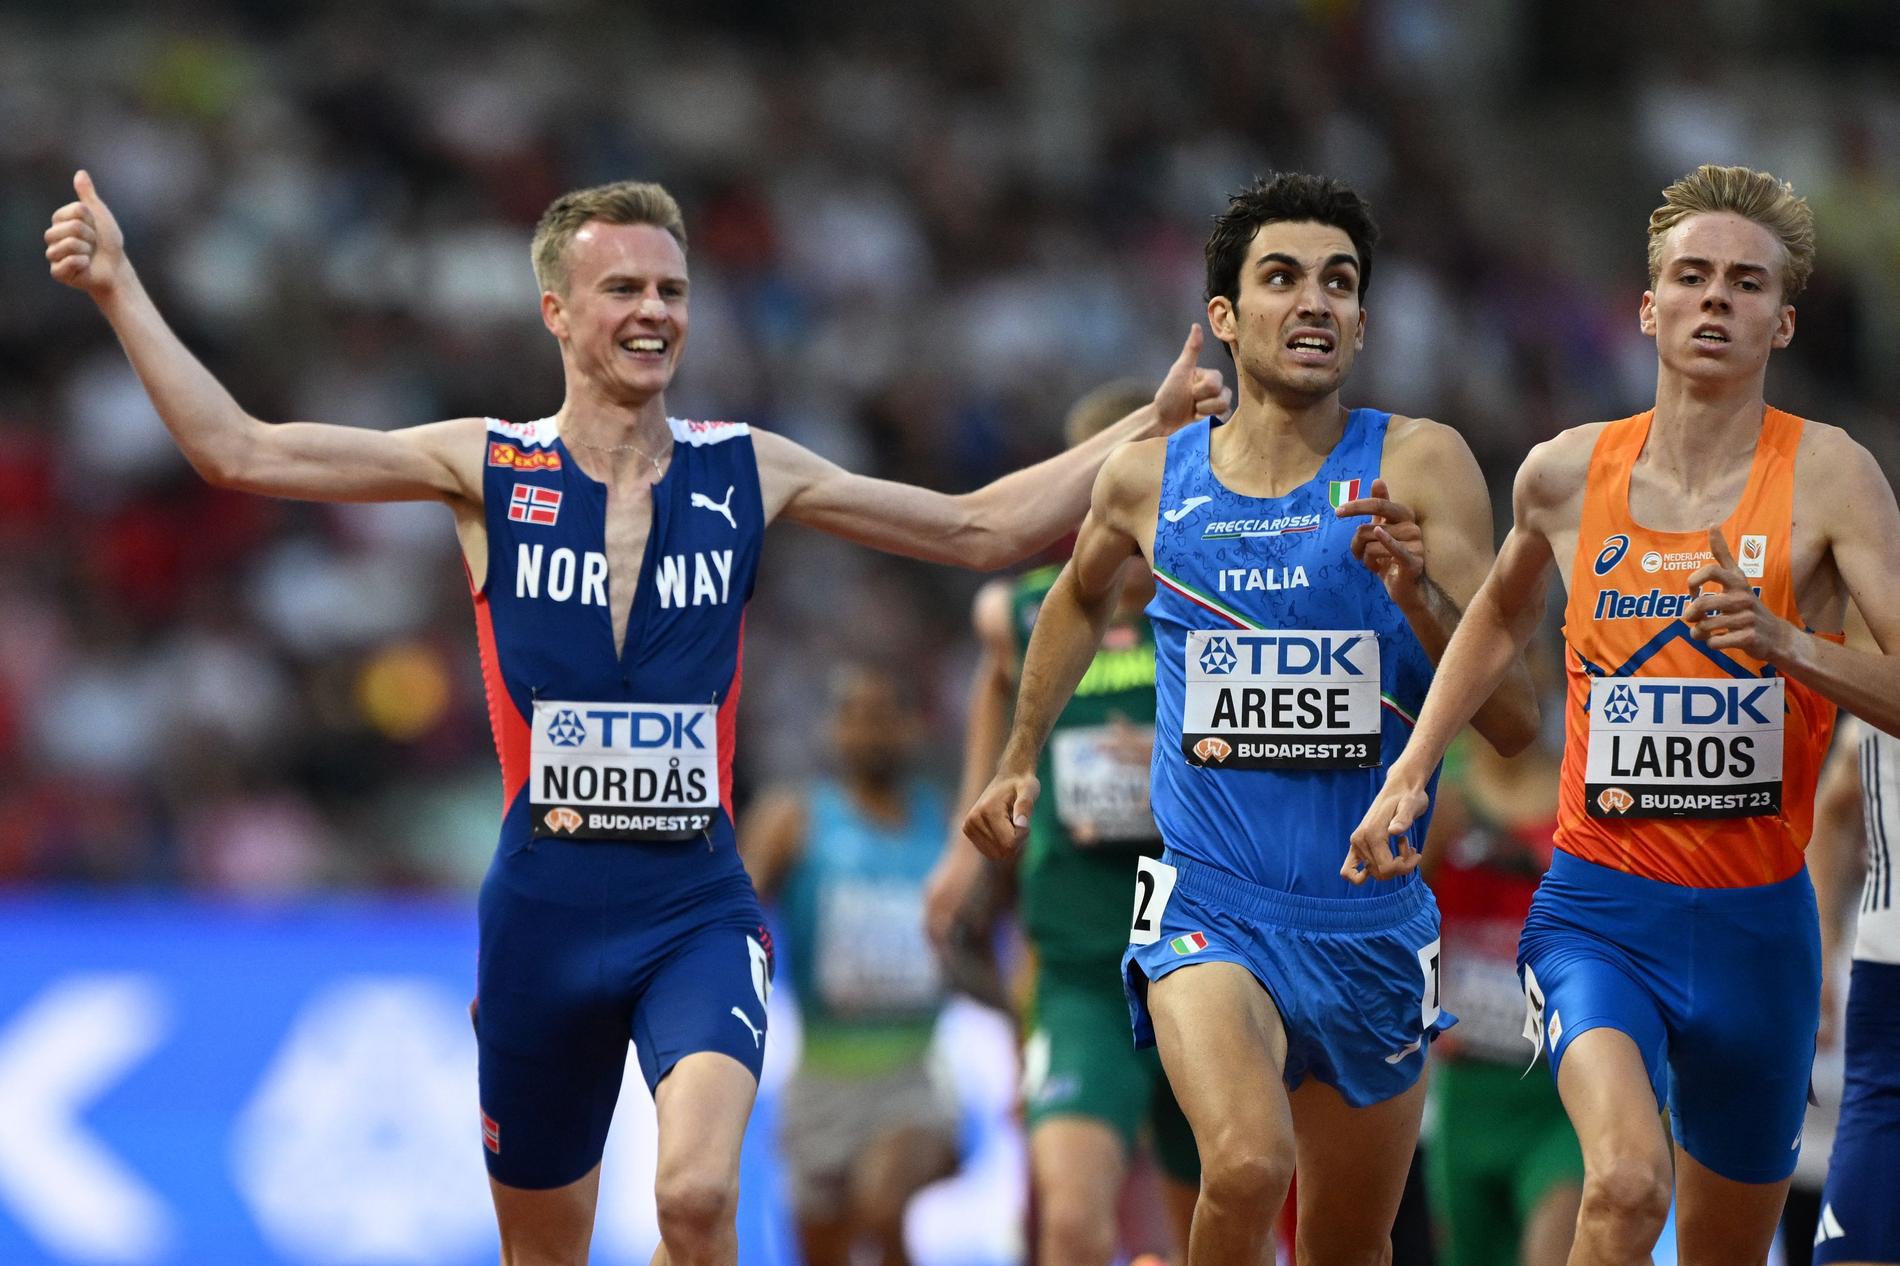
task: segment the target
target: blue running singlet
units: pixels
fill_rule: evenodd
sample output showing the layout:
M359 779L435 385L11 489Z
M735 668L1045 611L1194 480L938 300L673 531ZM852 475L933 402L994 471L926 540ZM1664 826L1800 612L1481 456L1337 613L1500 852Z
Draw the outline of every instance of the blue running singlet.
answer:
M734 842L729 791L745 605L751 595L764 523L756 460L746 425L672 420L673 461L652 489L652 521L621 652L613 647L605 543L607 488L580 470L550 420L516 424L489 421L483 482L489 559L485 576L472 578L484 679L503 775L506 808L496 853L481 891L477 1014L484 1143L491 1175L510 1186L547 1189L577 1180L599 1162L631 1039L651 1088L684 1056L707 1050L729 1055L757 1074L762 1057L772 946Z

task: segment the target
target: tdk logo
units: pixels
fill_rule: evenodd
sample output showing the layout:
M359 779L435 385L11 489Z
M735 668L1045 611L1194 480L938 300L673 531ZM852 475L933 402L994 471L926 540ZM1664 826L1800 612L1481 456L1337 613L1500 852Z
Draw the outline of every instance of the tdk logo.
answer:
M1237 659L1230 641L1224 637L1217 637L1210 640L1203 649L1200 662L1202 670L1210 675L1224 676L1231 672L1237 663Z
M572 709L564 709L557 713L549 726L548 735L552 742L562 747L574 747L582 744L586 741L587 732L584 724Z
M1604 576L1611 570L1625 557L1631 544L1630 536L1619 533L1608 536L1594 563L1595 575Z
M619 747L637 750L663 748L706 750L707 742L697 729L709 714L703 710L659 710L648 708L590 708L584 715L599 726L599 746L604 749ZM550 736L556 743L563 743L554 730L574 714L568 711L557 714L550 728Z
M1773 689L1772 683L1714 683L1707 685L1638 682L1630 686L1615 686L1603 704L1606 720L1624 725L1647 713L1650 724L1713 725L1735 726L1747 722L1766 727L1772 721L1756 704Z
M1349 654L1363 639L1361 635L1354 635L1337 641L1281 634L1235 637L1235 643L1250 654L1249 674L1256 677L1266 674L1283 677L1289 676L1346 674L1352 676L1364 676L1363 670L1350 660Z

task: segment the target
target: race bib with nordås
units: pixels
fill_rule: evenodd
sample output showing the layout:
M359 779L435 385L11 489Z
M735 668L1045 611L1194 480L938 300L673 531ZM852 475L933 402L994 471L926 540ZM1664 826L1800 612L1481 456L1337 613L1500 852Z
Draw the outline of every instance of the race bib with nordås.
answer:
M534 836L602 840L687 840L712 830L720 804L717 708L710 704L591 703L535 699L533 707L530 782L530 812Z
M1585 786L1588 815L1601 818L1734 818L1780 813L1785 705L1782 677L1736 679L1604 677L1591 681Z
M1185 695L1181 747L1190 764L1211 769L1314 769L1374 767L1381 763L1380 662L1378 638L1372 631L1287 631L1189 630L1185 638Z

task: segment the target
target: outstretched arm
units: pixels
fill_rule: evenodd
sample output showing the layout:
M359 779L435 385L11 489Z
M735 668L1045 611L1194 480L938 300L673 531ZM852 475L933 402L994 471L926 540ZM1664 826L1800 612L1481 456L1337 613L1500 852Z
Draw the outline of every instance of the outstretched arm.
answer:
M1515 667L1521 670L1523 649L1541 619L1554 555L1545 527L1555 506L1569 496L1564 473L1555 469L1546 444L1533 452L1520 471L1514 493L1514 525L1489 573L1459 623L1441 659L1414 732L1352 837L1340 874L1354 883L1397 876L1416 868L1420 857L1407 840L1395 856L1389 840L1403 835L1430 803L1425 788L1454 737Z
M787 876L803 857L808 817L804 796L788 788L778 788L762 794L738 821L735 833L739 855L761 899L768 902L775 899Z
M1380 578L1434 664L1439 664L1456 628L1494 561L1491 504L1481 471L1462 437L1453 429L1427 419L1394 419L1395 436L1387 441L1386 464L1391 477L1374 480L1368 496L1339 506L1338 516L1372 515L1354 535L1353 554ZM1535 688L1520 655L1472 717L1471 724L1501 755L1512 755L1526 748L1538 732L1538 709Z
M1124 441L1164 434L1202 416L1227 412L1232 400L1218 371L1195 366L1203 335L1197 324L1152 402L1083 443L1045 461L1003 477L973 492L956 495L853 474L780 436L755 432L767 521L779 516L881 550L981 570L995 570L1022 560L1072 530L1088 506L1091 485L1105 458Z
M972 678L961 777L954 815L941 856L926 885L925 912L927 933L940 951L949 946L959 919L963 917L983 875L985 863L962 831L963 814L975 803L997 765L1009 728L1010 706L1016 684L1015 639L1010 610L1011 581L1002 580L985 583L973 603L972 620L980 649L979 661Z
M74 180L78 200L59 208L44 236L51 276L91 296L113 329L161 418L194 468L211 483L264 494L331 501L458 499L480 503L483 420L464 419L389 432L309 423L269 425L246 413L168 327L125 256L123 233L83 170Z
M1073 555L1040 606L1025 657L1012 726L994 779L965 816L964 832L984 855L1003 860L1014 855L1027 835L1031 812L1041 789L1033 771L1052 727L1093 659L1118 598L1121 566L1141 548L1129 526L1142 505L1152 514L1159 487L1159 454L1144 445L1120 450L1102 470Z

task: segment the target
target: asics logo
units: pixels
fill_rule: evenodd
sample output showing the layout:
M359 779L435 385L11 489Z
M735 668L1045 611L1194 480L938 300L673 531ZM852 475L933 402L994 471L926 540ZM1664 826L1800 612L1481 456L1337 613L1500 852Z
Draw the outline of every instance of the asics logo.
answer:
M690 507L711 510L723 516L731 527L736 530L736 522L729 508L735 485L729 485L723 501L715 503L708 495L695 491L690 494Z
M1211 496L1196 496L1185 499L1179 507L1163 512L1163 518L1170 523L1177 523L1198 508L1212 500Z

